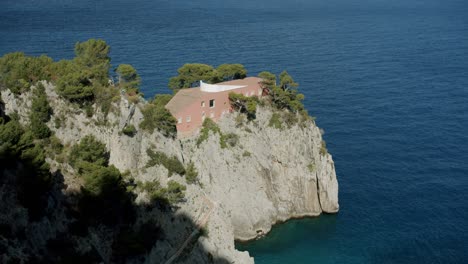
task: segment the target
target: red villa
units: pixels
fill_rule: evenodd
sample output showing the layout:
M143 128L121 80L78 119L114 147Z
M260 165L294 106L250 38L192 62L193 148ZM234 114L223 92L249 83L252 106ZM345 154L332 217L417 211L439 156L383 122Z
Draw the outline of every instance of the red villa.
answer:
M200 129L205 118L209 117L215 122L228 113L233 111L229 101L229 93L233 92L249 96L262 96L262 89L260 83L263 79L256 77L247 77L247 78L223 82L215 84L207 84L200 81L200 87L184 89L179 90L176 94L168 103L166 107L177 120L177 131L179 137L189 136Z

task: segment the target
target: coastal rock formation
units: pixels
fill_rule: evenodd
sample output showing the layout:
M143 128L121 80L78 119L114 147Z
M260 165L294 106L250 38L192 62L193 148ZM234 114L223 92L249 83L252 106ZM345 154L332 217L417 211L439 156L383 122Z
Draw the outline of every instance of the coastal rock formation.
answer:
M167 138L156 132L149 134L139 129L142 116L140 109L146 102L140 102L136 106L123 98L115 104L105 121L99 111L90 118L83 111L58 97L51 84L44 83L53 114L48 126L65 145L74 145L87 135L92 135L105 144L110 152L110 162L122 172L127 171L137 181L145 182L158 181L165 186L169 180L167 169L160 165L147 168L148 149L163 152L170 156L174 155L185 165L192 162L199 173L198 184L187 184L185 178L174 174L170 179L187 185L185 200L168 214L157 209L147 213L147 218L155 218L165 232L165 239L158 242L144 258L143 263L254 263L253 259L245 252L239 252L234 247L234 240L249 240L268 233L274 224L293 218L318 215L322 213L334 213L338 211L338 187L333 160L323 145L321 132L312 119L305 123L279 129L268 125L273 112L268 107L259 107L255 121L238 122L238 113L229 114L218 124L222 133L231 133L238 136L234 145L224 148L220 147L220 134L210 132L208 139L197 145L197 136L178 140ZM31 96L29 92L16 97L8 89L1 92L6 114L17 112L22 122L27 123ZM96 249L104 260L109 260L109 243L103 231L95 230L93 238L82 243L97 245ZM65 185L64 193L80 190L73 170L66 170L67 166L61 166ZM122 134L122 128L131 123L138 132L132 137ZM52 234L60 232L60 226L55 227L49 223L43 223L43 229ZM136 203L143 204L149 201L146 193L137 193ZM50 160L52 171L60 165L54 160ZM37 236L36 240L40 241L49 238ZM199 227L207 234L199 234Z

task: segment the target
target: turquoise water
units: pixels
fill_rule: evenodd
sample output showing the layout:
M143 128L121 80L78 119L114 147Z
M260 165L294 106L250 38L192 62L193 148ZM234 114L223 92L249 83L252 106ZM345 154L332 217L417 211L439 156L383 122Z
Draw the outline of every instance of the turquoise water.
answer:
M251 253L258 263L468 263L468 2L455 0L394 1L364 0L295 0L179 1L119 0L85 1L5 0L0 2L0 54L20 50L32 55L46 53L54 58L72 58L73 43L91 38L104 38L111 46L112 64L131 63L142 75L144 92L148 98L157 93L168 92L167 81L183 63L199 62L217 65L223 63L243 63L252 75L266 69L278 73L285 68L295 77L306 97L305 104L325 132L324 137L335 161L340 187L340 213L311 219L295 220L276 227L266 238L238 247Z

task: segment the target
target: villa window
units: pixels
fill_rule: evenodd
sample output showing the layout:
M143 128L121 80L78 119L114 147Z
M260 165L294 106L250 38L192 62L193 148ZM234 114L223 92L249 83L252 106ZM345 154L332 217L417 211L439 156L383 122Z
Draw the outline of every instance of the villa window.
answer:
M182 123L182 117L180 117L179 116L178 121L179 124Z
M213 99L212 98L209 102L209 104L210 108L214 108L215 106L215 100Z
M202 101L201 103L201 107L205 107L205 101Z
M186 122L190 122L191 121L191 117L189 114L186 118Z

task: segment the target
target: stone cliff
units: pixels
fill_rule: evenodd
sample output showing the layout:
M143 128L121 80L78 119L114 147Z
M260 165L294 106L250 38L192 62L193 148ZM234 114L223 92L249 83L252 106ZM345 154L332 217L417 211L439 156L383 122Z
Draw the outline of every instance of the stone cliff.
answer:
M237 143L227 148L220 148L220 134L210 133L208 139L197 146L197 136L180 140L167 138L156 132L149 134L138 129L142 116L140 109L145 102L140 102L136 106L123 99L115 104L105 123L99 113L89 118L83 111L59 98L50 84L46 84L47 97L53 109L53 115L48 125L64 145L73 145L86 135L92 135L105 144L110 152L110 162L123 172L127 171L136 181L149 182L157 180L164 186L169 180L167 169L160 165L147 168L148 148L176 156L185 166L192 161L199 173L198 184L187 184L184 177L175 174L170 178L187 186L185 202L180 203L170 216L163 213L149 212L148 217L156 217L165 231L165 239L157 243L141 262L148 263L205 263L210 262L233 263L254 263L253 259L245 252L235 251L234 240L249 240L268 233L275 223L298 217L317 216L323 212L334 213L338 211L338 186L332 157L323 146L321 132L312 119L303 124L281 129L268 126L273 111L266 107L259 107L255 121L239 123L236 119L238 113L231 113L218 124L223 133L235 133L238 137ZM30 93L15 96L7 90L3 90L2 95L7 115L16 112L26 124L31 102ZM79 190L79 183L71 169L55 160L49 160L52 170L60 167L64 176L65 189L64 193ZM91 244L103 244L96 247L103 259L110 259L105 236L97 230ZM131 137L121 133L122 129L127 123L136 126L137 134ZM136 203L144 203L148 201L147 193L137 193ZM37 228L46 232L59 232L45 223ZM196 227L201 227L207 234L199 236ZM194 221L195 227L186 226L187 219Z

